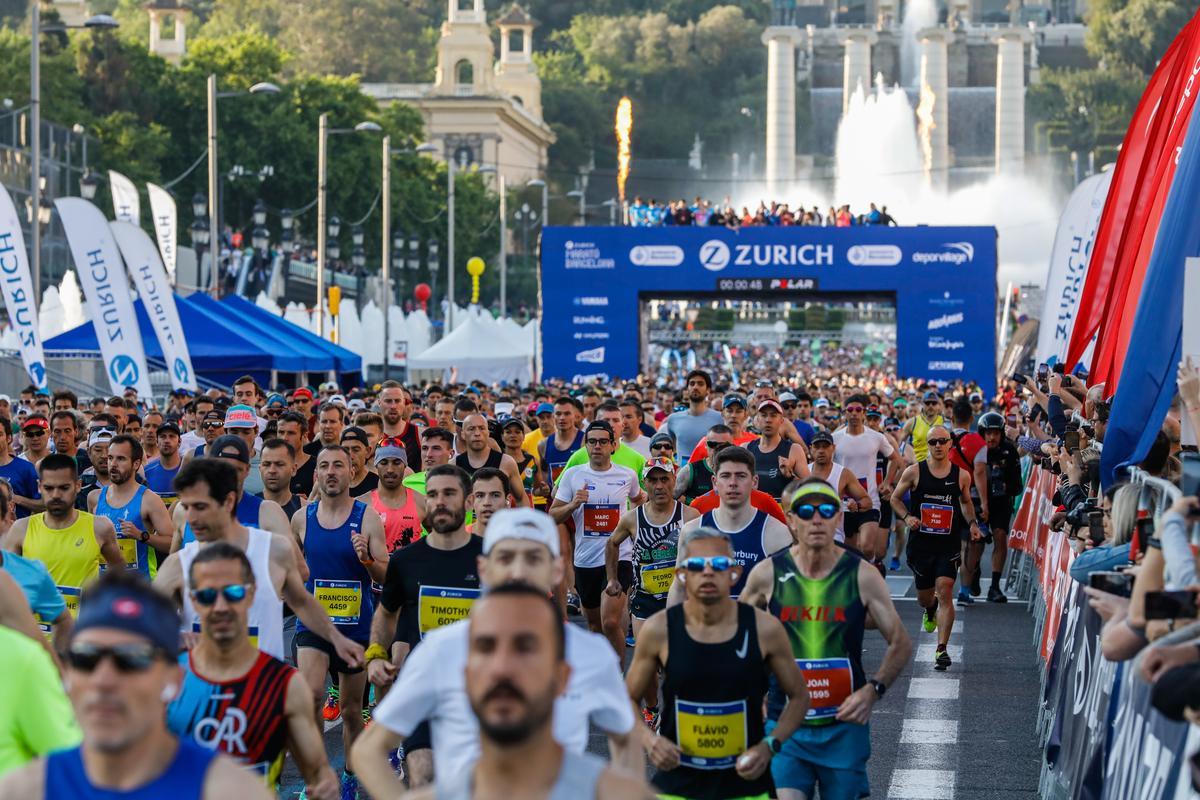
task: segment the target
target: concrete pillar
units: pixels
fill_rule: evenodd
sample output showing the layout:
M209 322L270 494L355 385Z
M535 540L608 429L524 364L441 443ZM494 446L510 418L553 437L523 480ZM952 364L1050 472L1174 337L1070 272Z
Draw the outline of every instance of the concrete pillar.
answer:
M766 181L772 197L779 188L788 186L795 178L796 126L796 61L795 52L801 38L799 28L787 26L770 26L763 32L762 40L768 50L766 133Z
M917 33L920 50L920 101L918 105L919 136L924 153L926 173L934 183L944 184L949 163L948 126L949 83L948 78L948 45L954 34L944 28L928 28Z
M998 33L995 37L998 50L997 65L995 168L997 173L1023 167L1025 151L1025 98L1024 45L1029 33L1018 28Z
M847 111L851 97L860 84L869 91L872 85L871 64L871 47L878 42L878 34L871 30L859 29L845 31L843 38L844 55L843 114Z

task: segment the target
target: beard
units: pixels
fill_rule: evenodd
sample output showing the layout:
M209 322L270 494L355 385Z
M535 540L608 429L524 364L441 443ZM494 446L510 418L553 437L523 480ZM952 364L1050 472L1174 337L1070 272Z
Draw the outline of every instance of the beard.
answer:
M497 744L503 746L517 745L527 740L533 733L549 721L553 713L555 694L553 686L542 694L529 699L516 687L508 681L502 681L490 689L478 702L472 701L472 707L478 719L482 733ZM498 696L507 696L519 698L525 703L526 714L522 717L511 721L493 722L485 712L484 706L489 699Z
M466 519L465 509L461 507L455 510L445 509L435 510L430 516L430 525L433 531L440 534L449 534L461 529Z

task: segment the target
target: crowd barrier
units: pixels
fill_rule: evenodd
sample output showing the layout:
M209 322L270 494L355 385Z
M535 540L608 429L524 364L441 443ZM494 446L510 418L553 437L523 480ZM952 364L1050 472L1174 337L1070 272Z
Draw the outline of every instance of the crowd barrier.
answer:
M1050 529L1057 475L1035 466L1029 471L1025 490L1008 539L1011 553L1007 585L1024 599L1033 618L1040 680L1037 732L1043 755L1039 790L1043 799L1082 798L1089 800L1199 800L1200 794L1193 791L1188 757L1200 748L1200 727L1168 720L1150 705L1151 687L1137 674L1136 661L1113 663L1100 654L1101 618L1088 604L1084 588L1067 574L1074 555L1066 534Z

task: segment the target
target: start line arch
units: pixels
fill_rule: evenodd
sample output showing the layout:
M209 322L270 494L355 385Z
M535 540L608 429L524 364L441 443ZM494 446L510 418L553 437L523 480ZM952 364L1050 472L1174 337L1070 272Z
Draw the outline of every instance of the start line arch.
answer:
M716 299L753 296L763 300L784 300L825 295L891 297L895 303L899 376L939 381L976 380L987 393L995 392L997 231L994 227L754 227L731 230L721 227L547 227L541 245L540 275L542 314L540 346L544 376L572 380L632 378L639 373L641 297L688 296Z

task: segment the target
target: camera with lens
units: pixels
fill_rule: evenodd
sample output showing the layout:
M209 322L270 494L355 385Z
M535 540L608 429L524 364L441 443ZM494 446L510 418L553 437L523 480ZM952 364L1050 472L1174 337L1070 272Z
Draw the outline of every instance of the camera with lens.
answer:
M1089 525L1089 513L1098 509L1098 506L1095 498L1088 498L1083 501L1075 505L1066 515L1066 521L1073 535L1076 531Z

